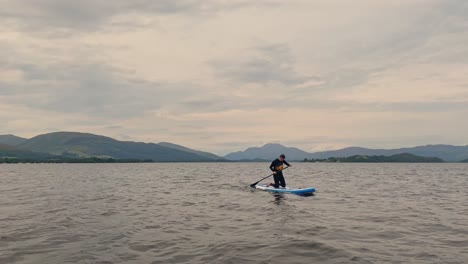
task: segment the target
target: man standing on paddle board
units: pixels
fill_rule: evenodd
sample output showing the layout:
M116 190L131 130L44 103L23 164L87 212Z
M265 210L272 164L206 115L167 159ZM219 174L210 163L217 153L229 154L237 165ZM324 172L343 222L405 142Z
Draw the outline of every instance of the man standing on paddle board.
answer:
M286 155L282 154L280 156L271 163L270 168L273 172L274 182L276 183L271 183L266 186L274 186L274 188L279 188L280 184L282 188L286 187L286 183L284 177L282 173L283 168L283 164L285 164L288 166L292 166L285 160L285 156Z

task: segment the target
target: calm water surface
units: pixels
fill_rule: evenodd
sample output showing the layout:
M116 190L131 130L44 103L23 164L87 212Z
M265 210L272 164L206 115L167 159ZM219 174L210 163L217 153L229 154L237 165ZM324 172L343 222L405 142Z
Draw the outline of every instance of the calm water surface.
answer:
M48 164L0 165L0 263L293 263L468 263L468 164L312 164L296 163L285 174L288 185L296 187L317 187L316 196L275 195L250 189L248 185L269 174L267 163L215 163L199 164L164 163L160 164Z

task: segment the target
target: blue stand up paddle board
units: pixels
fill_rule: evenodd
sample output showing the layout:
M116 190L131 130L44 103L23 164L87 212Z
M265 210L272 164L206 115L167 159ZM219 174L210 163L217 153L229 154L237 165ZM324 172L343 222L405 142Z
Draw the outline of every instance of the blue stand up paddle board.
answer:
M255 188L258 189L270 192L277 193L289 193L299 195L311 195L315 192L315 188L312 187L299 189L287 188L280 188L268 187L264 184L260 184L262 185L255 185Z

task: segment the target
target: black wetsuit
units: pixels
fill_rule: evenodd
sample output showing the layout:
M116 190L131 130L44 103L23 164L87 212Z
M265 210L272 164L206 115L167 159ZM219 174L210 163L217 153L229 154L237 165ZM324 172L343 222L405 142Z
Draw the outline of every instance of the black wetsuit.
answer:
M288 166L290 166L288 162L284 161L286 160L281 161L278 159L276 159L271 163L270 168L273 172L277 172L277 173L273 175L274 179L274 186L275 188L279 188L280 184L282 187L286 187L286 183L284 177L282 173L283 168L283 164L285 164Z

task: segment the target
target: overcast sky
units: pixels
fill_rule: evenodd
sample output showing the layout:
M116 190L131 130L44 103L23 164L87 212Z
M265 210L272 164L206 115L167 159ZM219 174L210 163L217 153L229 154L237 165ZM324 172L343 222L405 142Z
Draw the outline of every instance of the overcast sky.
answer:
M388 148L440 143L462 145L468 144L468 2L464 0L396 0L392 1L358 0L273 1L229 0L0 0L0 134L13 134L25 137L56 131L81 131L110 136L120 140L155 142L167 141L220 154L274 142L312 151L354 146Z

